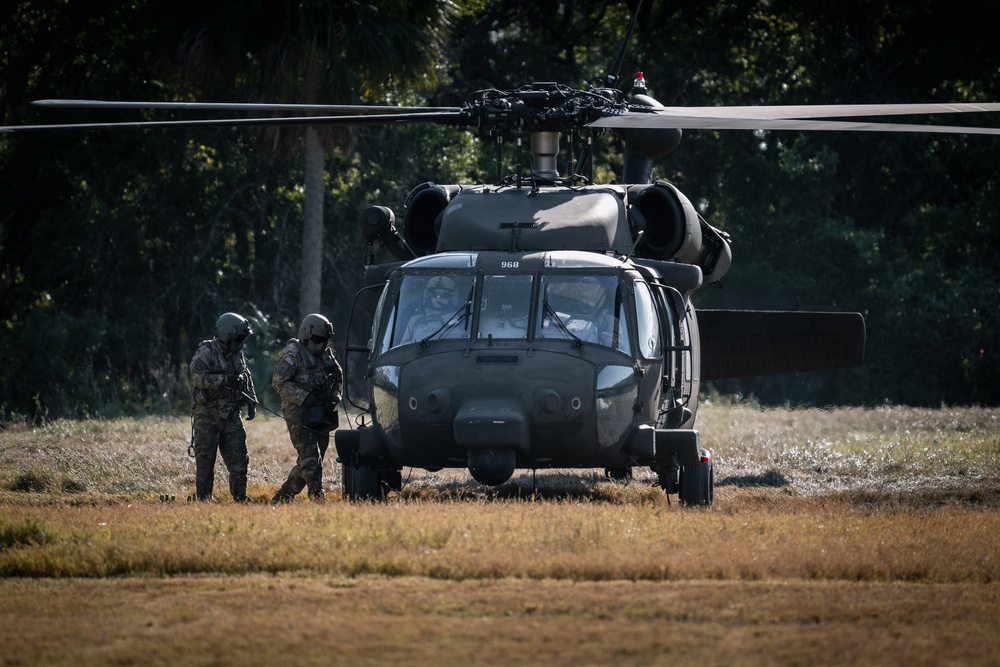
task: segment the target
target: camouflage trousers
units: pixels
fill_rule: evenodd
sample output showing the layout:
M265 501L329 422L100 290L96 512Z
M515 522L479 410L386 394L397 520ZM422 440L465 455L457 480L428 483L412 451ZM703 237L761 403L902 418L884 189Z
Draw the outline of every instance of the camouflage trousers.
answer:
M221 453L228 472L230 491L234 500L240 502L245 501L249 460L246 442L246 434L239 410L234 410L229 417L224 419L217 415L198 414L194 416L193 426L196 469L196 496L198 500L212 500L217 453Z
M287 479L273 497L272 502L286 502L306 488L311 499L319 500L325 497L322 485L322 455L329 443L329 435L312 430L288 421L287 426L291 441L297 453L296 463L290 472Z

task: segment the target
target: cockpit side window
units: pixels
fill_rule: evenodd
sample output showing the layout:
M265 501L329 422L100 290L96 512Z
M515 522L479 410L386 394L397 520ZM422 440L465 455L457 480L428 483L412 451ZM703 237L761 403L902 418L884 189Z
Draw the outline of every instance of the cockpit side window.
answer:
M634 283L635 291L635 301L637 320L637 329L640 354L645 358L652 359L660 357L663 351L662 332L658 312L648 285L638 281Z
M603 308L599 314L597 322L601 344L612 348L631 356L631 346L628 331L628 322L626 314L626 291L620 283L615 291L614 303L610 304L610 308Z
M373 319L369 345L369 351L374 353L376 349L374 343L376 339L380 325L385 317L393 317L396 309L387 307L388 300L387 297L390 290L388 282L383 288L378 301ZM391 323L381 342L377 347L379 353L383 353L387 350L391 331Z

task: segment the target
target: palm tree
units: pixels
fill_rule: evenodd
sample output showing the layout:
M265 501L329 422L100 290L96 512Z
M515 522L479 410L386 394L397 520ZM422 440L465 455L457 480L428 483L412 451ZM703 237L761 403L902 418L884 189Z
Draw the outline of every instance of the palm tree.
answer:
M443 39L456 5L450 0L257 0L209 3L204 18L188 30L179 51L190 72L201 82L216 84L222 79L245 100L310 104L372 103L383 99L396 88L418 82L425 86L433 85ZM322 262L325 156L332 147L350 145L349 131L312 126L304 129L278 128L258 131L259 145L277 160L304 154L304 214L299 315L320 311Z

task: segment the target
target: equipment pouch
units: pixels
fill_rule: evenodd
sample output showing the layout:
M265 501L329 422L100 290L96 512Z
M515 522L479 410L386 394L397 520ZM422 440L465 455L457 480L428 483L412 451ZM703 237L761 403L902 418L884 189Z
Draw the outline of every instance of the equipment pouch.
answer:
M303 413L303 425L310 429L323 432L329 432L335 429L339 426L339 415L335 408L327 404L324 405L318 405L306 408Z

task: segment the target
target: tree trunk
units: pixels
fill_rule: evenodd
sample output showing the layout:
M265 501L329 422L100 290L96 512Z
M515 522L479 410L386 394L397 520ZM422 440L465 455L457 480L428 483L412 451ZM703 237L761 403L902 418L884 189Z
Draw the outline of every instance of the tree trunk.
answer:
M321 312L321 287L323 244L324 172L324 152L317 131L311 127L306 129L305 140L305 152L304 215L302 246L302 267L299 308L300 318L310 313Z
M305 129L304 200L304 215L302 249L302 275L300 289L299 314L301 318L310 313L321 312L321 289L323 246L323 215L325 192L325 151L318 131L313 126ZM325 71L323 61L316 55L308 64L305 73L303 90L305 103L318 103Z

